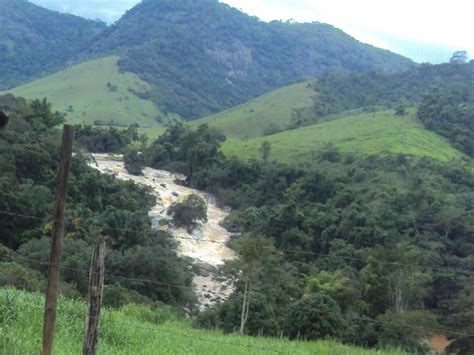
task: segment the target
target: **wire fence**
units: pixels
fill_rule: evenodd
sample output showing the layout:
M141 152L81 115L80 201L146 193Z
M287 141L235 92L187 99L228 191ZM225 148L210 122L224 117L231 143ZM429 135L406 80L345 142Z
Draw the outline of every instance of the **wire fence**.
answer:
M474 276L474 271L450 267L451 266L441 266L421 265L417 263L403 262L398 262L383 260L375 260L378 264L398 266L404 266L411 265L428 271L451 272ZM340 255L330 254L319 252L300 250L282 249L278 248L277 250L284 253L296 255L308 255L320 258L326 258L339 259L354 262L367 262L367 259L359 257ZM190 241L197 243L208 243L228 245L228 240L215 240L182 236L172 235L172 239ZM140 235L151 236L154 231L142 231L125 228L119 228L105 227L103 231L113 231L125 233L130 233ZM44 218L14 213L7 211L0 211L0 215L16 216L22 218L26 218L44 221Z
M474 337L474 334L417 325L413 325L363 317L351 314L345 314L342 316L356 321L407 327L417 330L422 330L429 333L449 334L450 336L465 337ZM332 255L300 250L279 250L283 252L291 254L318 256L320 258L348 260L354 262L365 262L365 259L355 257L339 255ZM134 278L118 275L112 275L113 278L136 283L146 283L158 286L162 286L183 289L189 289L189 286L173 284L161 281L139 278ZM157 331L185 337L193 337L198 340L204 341L208 341L225 345L243 346L241 343L221 342L201 337L196 337L188 334L176 332L156 327L144 327L151 331ZM17 255L0 254L6 257L12 257L14 260L32 262L38 265L48 266L49 262ZM412 264L418 267L433 270L466 273L472 276L472 272L465 270L455 269L451 267L443 267L423 266L416 264ZM174 236L175 239L186 240L197 242L225 244L228 241L200 239L190 237ZM0 214L16 217L43 221L46 219L40 217L16 213L8 211L0 211ZM141 231L124 228L104 228L107 230L129 233L136 233L141 235L151 233L146 231ZM74 268L62 266L63 270L77 271L89 275L89 269ZM275 352L279 352L273 349L253 346L251 345L244 345L245 347ZM398 262L382 261L377 261L377 263L387 264L396 266L405 265ZM322 316L327 313L321 311Z
M415 329L416 330L424 330L425 332L432 333L447 334L455 336L470 337L474 337L474 332L473 334L461 332L438 328L415 325L410 325L410 324L373 319L366 316L362 317L352 314L342 314L343 317L363 322L393 325L406 327ZM121 279L125 281L147 283L155 285L184 289L189 289L189 287L187 286L172 284L165 282L154 280L138 278L133 278L117 275L113 275L113 278ZM87 269L65 267L61 266L61 269L83 272L89 274L89 270ZM324 315L328 315L330 313L324 311L314 310L314 312ZM33 259L34 262L47 265L50 263L44 262L39 262L35 259ZM24 260L32 260L32 259L21 257Z

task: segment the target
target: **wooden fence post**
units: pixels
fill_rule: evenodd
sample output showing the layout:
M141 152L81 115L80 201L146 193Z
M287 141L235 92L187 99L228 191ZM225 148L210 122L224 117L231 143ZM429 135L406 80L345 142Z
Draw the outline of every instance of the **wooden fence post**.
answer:
M7 125L9 121L9 120L8 116L4 113L0 111L0 130L4 129Z
M83 355L95 355L97 352L97 348L100 323L100 313L103 291L105 268L105 255L106 245L105 241L101 241L94 250L91 262L90 273L90 277L88 299L88 307L86 317L85 334L83 348Z
M70 166L74 139L74 127L69 125L64 125L63 131L59 165L57 174L56 193L54 208L51 251L48 272L48 279L45 302L45 307L43 329L42 355L52 355L55 328L59 280L60 262L63 247L64 227L64 215L69 177Z

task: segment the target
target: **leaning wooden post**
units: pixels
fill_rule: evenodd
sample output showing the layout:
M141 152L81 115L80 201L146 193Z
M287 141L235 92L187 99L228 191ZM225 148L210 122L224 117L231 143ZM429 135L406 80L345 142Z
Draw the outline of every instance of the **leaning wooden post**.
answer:
M64 216L67 192L69 174L74 138L74 127L66 124L63 129L62 143L60 153L60 160L57 175L56 198L55 198L53 222L51 251L48 272L48 280L46 293L44 319L43 330L42 355L52 355L55 328L58 292L60 265L60 261L63 247L64 227Z
M4 129L7 125L9 121L9 120L8 116L4 113L0 111L0 130Z
M100 323L100 313L103 291L105 268L105 254L106 246L105 241L101 241L94 250L91 262L90 273L90 277L88 299L88 306L86 318L85 334L83 348L83 355L95 355L97 352L97 348Z

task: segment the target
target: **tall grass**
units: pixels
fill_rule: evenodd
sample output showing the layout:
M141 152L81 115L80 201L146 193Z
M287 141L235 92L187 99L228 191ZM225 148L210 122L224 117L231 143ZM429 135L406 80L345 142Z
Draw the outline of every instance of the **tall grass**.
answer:
M277 353L286 354L402 354L402 352L394 351L379 352L341 345L331 341L305 342L295 342L266 338L255 338L236 335L224 335L218 331L208 331L193 329L187 321L177 319L166 309L154 311L142 306L130 305L118 310L104 309L102 313L99 354L267 354ZM36 354L40 351L43 311L43 295L8 289L0 289L0 354ZM81 354L83 341L85 305L83 301L60 299L58 310L57 331L55 341L55 354Z

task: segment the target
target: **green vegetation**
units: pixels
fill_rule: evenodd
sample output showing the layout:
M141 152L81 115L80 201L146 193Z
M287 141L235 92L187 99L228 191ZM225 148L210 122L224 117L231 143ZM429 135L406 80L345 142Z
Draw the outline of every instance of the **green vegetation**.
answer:
M473 91L466 87L463 87L458 90L444 91L425 97L418 111L418 118L424 123L425 127L445 137L457 148L474 158L474 96Z
M423 153L419 156L399 153L373 154L355 154L330 146L321 147L300 165L258 160L247 161L222 156L219 151L222 140L214 129L204 125L194 131L182 126L172 127L144 153L147 163L154 167L189 173L188 185L214 193L220 204L234 208L223 224L229 231L242 233L243 237L232 240L231 245L239 255L239 259L227 263L224 272L234 280L235 291L228 300L198 315L198 325L211 329L218 327L229 333L238 329L244 334L277 336L283 328L293 338L303 335L310 339L330 335L350 344L374 347L399 346L410 352L425 352L433 329L442 334L446 331L454 341L453 346L468 353L472 352L473 308L472 287L472 235L474 231L473 168L471 159L434 159ZM407 117L385 112L372 120L388 124L382 119L404 121ZM343 122L346 130L359 131L343 119L314 126ZM453 158L465 156L452 148ZM411 110L409 122L414 123L414 114ZM425 134L435 134L419 128Z
M208 124L220 130L229 138L249 138L278 133L278 131L286 130L294 118L299 115L307 119L312 118L312 108L314 105L314 97L317 95L310 82L303 82L281 88L236 107L209 117L190 122L190 127L197 127L202 124Z
M171 215L176 226L181 227L188 227L201 221L205 223L208 219L207 214L207 205L205 201L199 196L195 194L190 194L184 201L173 204L169 209L168 214Z
M257 338L235 335L224 335L218 331L193 329L186 320L177 320L165 307L153 310L143 306L128 305L118 310L104 309L101 318L101 332L99 340L99 353L104 354L206 354L264 354L278 352L288 354L300 354L329 353L363 355L375 354L402 355L402 351L383 351L379 352L342 345L332 341L304 342L293 342L267 338ZM0 318L2 322L2 331L0 335L0 349L6 353L37 353L40 348L44 301L43 295L7 289L0 289ZM81 352L86 307L84 302L60 299L55 349L55 354L73 354Z
M125 153L123 159L125 167L128 173L138 176L143 175L143 159L140 153L135 149L128 149Z
M268 141L271 145L272 153L271 158L290 163L301 163L310 161L315 153L329 144L344 153L355 153L365 155L390 153L411 155L421 157L425 156L445 161L463 157L462 153L453 148L445 140L434 133L427 130L415 119L415 110L410 109L405 116L397 116L393 110L349 115L349 116L318 124L263 137L258 137L246 140L229 140L223 144L223 150L227 157L235 156L242 158L259 158L259 149L264 141Z
M87 50L92 43L107 27L104 23L88 20L72 15L63 14L45 9L25 0L0 0L0 22L2 26L0 38L0 89L5 89L59 70L70 65L70 61L83 52Z
M314 82L314 88L319 94L315 99L314 112L317 117L324 117L328 115L354 109L368 109L379 106L394 108L400 105L411 106L418 106L425 96L437 91L451 90L462 88L468 91L474 90L474 62L463 64L446 64L436 65L424 64L413 68L409 70L391 74L385 74L373 72L369 73L353 73L329 72Z
M177 114L186 119L202 117L234 106L304 77L318 76L330 69L360 72L372 70L392 72L406 69L414 65L409 59L359 42L338 29L326 24L299 24L284 22L265 23L215 0L195 1L187 0L143 1L128 12L113 26L43 9L24 0L1 0L2 14L0 18L6 30L0 34L0 88L9 88L70 66L73 61L94 57L99 58L116 52L124 55L118 63L121 73L136 73L143 81L128 75L120 79L115 71L115 60L107 57L89 64L90 68L74 67L76 72L53 78L51 84L43 81L14 94L29 97L48 97L60 111L68 110L74 123L91 122L97 120L130 124L136 122L150 127L156 117L164 120ZM141 105L146 107L136 107L136 96L142 98ZM123 100L117 109L111 109L119 98ZM75 79L79 87L70 88ZM84 76L85 83L75 75ZM147 100L152 101L162 112L155 107ZM74 101L73 94L79 96Z
M192 309L196 300L192 286L192 275L188 261L177 256L175 242L165 233L152 230L148 211L155 203L155 199L146 188L127 182L120 181L111 175L104 175L88 166L90 158L77 150L72 162L66 217L66 231L62 264L66 268L61 275L62 284L61 291L64 295L75 296L85 295L87 291L87 278L92 248L100 239L106 239L109 251L107 257L107 282L110 287L107 298L109 304L120 305L123 300L131 299L144 303L162 302ZM0 266L0 285L18 287L39 292L44 287L50 244L51 220L60 136L60 131L54 127L63 121L63 117L51 111L51 106L45 101L30 102L9 95L0 97L0 109L5 110L12 120L7 129L0 132L0 239L0 260L10 264ZM152 288L147 284L129 281L141 277L155 283L162 282L180 286L170 290L163 288ZM79 129L80 140L89 137L88 133ZM101 138L118 137L105 134ZM124 142L114 142L119 145Z
M120 69L134 73L154 87L148 97L167 112L174 112L186 119L201 117L229 108L304 77L318 76L330 69L339 69L357 72L375 70L390 72L407 69L413 65L411 61L398 55L358 42L340 30L328 25L319 23L303 24L275 21L267 24L215 0L194 1L190 0L166 0L162 1L144 0L120 19L108 33L94 44L93 51L100 55L106 51L121 50L126 53L119 62Z
M29 83L9 91L15 95L31 99L47 97L53 105L53 109L67 114L66 119L72 123L82 123L104 125L121 125L127 127L131 124L136 123L141 127L154 127L166 122L167 118L152 101L140 98L150 90L150 86L133 74L120 72L117 66L118 57L111 56L83 63L72 67L50 76Z

